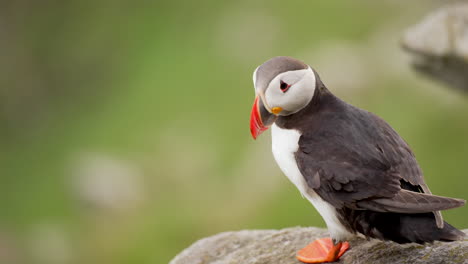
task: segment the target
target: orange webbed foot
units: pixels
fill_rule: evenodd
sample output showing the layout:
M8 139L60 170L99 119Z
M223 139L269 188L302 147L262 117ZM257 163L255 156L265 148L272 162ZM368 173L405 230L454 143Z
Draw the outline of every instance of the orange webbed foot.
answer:
M331 238L322 238L314 241L302 249L298 251L296 258L300 261L306 263L314 263L333 262L339 259L349 247L349 242L339 242L335 246Z

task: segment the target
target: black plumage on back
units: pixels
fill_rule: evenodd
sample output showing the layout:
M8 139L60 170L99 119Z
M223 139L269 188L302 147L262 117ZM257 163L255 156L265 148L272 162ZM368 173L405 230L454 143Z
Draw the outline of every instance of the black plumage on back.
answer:
M334 206L341 223L352 233L358 232L370 237L402 243L414 242L420 243L438 240L450 241L463 239L466 235L444 221L439 211L464 205L464 200L438 196L433 196L424 181L422 172L409 146L385 121L373 114L348 104L331 94L316 75L316 88L315 93L309 105L293 115L279 117L275 124L282 128L300 130L299 148L295 154L298 166L309 187L325 201Z

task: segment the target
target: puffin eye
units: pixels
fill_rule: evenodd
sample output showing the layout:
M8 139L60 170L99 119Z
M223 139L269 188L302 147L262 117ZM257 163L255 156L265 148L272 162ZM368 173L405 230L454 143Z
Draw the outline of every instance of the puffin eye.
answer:
M284 93L288 90L291 85L290 85L286 83L281 80L280 81L280 88L283 93Z

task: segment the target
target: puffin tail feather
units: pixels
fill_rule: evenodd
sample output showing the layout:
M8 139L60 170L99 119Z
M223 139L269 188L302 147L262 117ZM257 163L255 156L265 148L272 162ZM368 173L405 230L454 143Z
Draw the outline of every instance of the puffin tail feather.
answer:
M444 222L443 228L437 228L434 217L430 214L431 213L427 214L400 215L401 225L400 235L410 241L402 241L399 243L411 242L422 243L426 242L439 241L456 241L465 239L466 234L446 222Z
M343 214L348 216L349 224L357 231L368 237L371 237L383 240L391 240L395 242L403 244L412 242L422 244L427 242L440 241L454 241L466 239L467 235L453 226L442 220L443 225L438 226L434 212L420 213L408 213L380 212L373 210L362 210L344 209Z
M456 241L463 240L466 238L466 234L463 232L452 226L446 222L445 221L444 226L441 231L440 240L447 241Z

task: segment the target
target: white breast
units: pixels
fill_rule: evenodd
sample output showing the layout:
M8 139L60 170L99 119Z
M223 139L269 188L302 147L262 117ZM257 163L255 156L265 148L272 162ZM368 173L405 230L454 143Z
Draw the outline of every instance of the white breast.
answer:
M272 132L272 152L277 163L283 172L299 190L303 196L307 198L315 207L325 221L329 230L331 237L340 241L345 240L352 236L341 223L336 216L336 211L334 207L319 197L307 184L297 165L295 154L299 147L298 143L301 135L298 130L280 128L274 123L271 128Z

